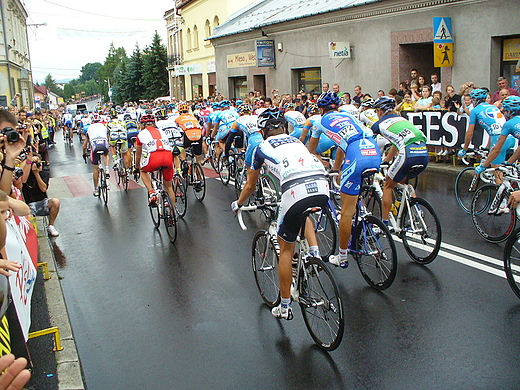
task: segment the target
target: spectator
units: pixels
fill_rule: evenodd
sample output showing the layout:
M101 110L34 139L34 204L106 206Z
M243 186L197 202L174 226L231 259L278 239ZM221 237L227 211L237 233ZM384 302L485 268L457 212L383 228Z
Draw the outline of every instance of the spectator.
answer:
M378 89L378 97L380 97L385 96L385 92L384 91L380 89L379 91Z
M403 98L405 94L408 90L408 86L407 82L404 81L399 84L399 92L398 90L397 95L401 96Z
M421 98L421 94L419 89L418 82L415 80L413 80L410 84L410 90L412 93L412 100L416 101L420 99Z
M351 96L350 93L346 92L347 93L344 93L341 99L342 99L343 103L343 104L347 105L345 104L352 104L351 100Z
M412 100L410 91L406 91L403 97L403 101L396 106L396 111L400 112L405 111L413 111L414 109L415 102Z
M438 91L442 92L442 86L440 82L439 83L439 78L437 74L436 73L432 73L434 74L431 74L431 82L432 82L431 86L432 92Z
M414 68L411 71L411 79L409 84L411 84L412 82L416 82L414 83L418 84L418 70Z
M22 179L23 184L22 191L25 202L29 205L31 212L34 216L49 216L49 222L47 229L48 234L54 237L58 236L59 233L54 226L54 224L60 209L60 201L56 198L49 199L46 192L47 190L50 176L48 167L43 166L40 156L34 155L30 151L27 163L24 168L24 175Z
M431 108L432 106L432 100L431 91L430 87L426 85L422 87L421 94L422 94L422 98L417 101L415 107L414 106L415 111L427 110Z
M502 108L502 104L503 100L510 96L510 94L509 89L505 88L499 91L499 100L494 102L493 104L497 107L500 108Z
M396 99L396 104L398 104L402 102L402 97L398 95L398 91L394 88L393 88L389 90L388 95L394 99L395 101Z
M507 79L506 78L502 76L498 78L497 82L499 89L499 90L494 93L492 97L494 103L500 100L500 91L503 89L508 89L510 95L519 96L520 96L520 94L515 89L511 88L509 88Z
M329 83L323 83L322 90L323 93L325 93L329 91Z
M472 109L474 108L471 97L468 95L464 95L463 99L463 103L461 104L457 102L454 103L457 108L458 111L457 111L459 115L465 114L469 116Z
M355 95L352 100L353 100L353 104L357 105L359 107L360 104L362 99L364 96L362 92L362 89L360 85L356 85L354 88Z
M457 112L458 108L461 104L461 99L460 95L456 94L455 91L454 87L452 85L448 85L446 88L445 107L448 111L453 112ZM455 104L457 102L458 106Z
M343 95L344 94L340 92L340 88L339 84L334 84L333 87L333 91L338 97L342 97Z
M16 93L11 101L10 106L14 108L17 107L17 99L21 97L21 94L20 93Z
M418 87L419 91L422 91L422 87L426 85L427 85L425 79L425 77L423 76L419 76L417 81L418 83Z

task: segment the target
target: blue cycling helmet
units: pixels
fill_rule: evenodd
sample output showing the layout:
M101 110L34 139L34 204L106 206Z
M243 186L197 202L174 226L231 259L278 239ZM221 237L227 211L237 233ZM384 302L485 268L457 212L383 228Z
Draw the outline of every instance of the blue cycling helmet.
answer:
M395 109L396 103L395 99L392 98L387 96L380 96L374 103L373 107L377 109L381 109L385 112L390 111Z
M489 92L487 90L480 88L472 91L470 94L471 99L474 99L478 101L479 102L485 101L485 100L487 97Z
M502 103L504 112L508 112L508 116L512 116L520 114L520 97L516 96L510 96L505 99L504 99Z
M283 105L283 109L287 110L294 109L296 108L296 104L291 102L292 103L287 103Z
M218 102L213 102L211 105L212 108L215 109L220 108L220 103Z
M237 107L243 104L243 101L241 100L236 100L235 104Z
M307 113L319 113L320 111L318 105L314 103L310 104L309 105L307 108Z
M258 128L264 132L264 137L266 137L268 131L274 129L283 128L285 129L286 120L282 112L278 109L274 107L271 107L264 110L258 117Z
M240 114L252 113L252 109L250 105L246 104L242 104L237 107L237 112Z
M228 100L224 100L220 102L220 106L223 107L227 107L231 106L231 102Z
M340 99L337 95L336 93L332 92L328 92L322 93L319 97L317 102L318 106L318 107L322 108L326 107L337 108L340 104Z

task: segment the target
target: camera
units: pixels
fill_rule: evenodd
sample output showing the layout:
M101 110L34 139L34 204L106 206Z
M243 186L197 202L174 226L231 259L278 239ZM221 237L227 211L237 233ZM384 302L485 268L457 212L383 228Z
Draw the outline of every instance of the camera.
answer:
M40 163L42 162L36 162L34 163L38 169L40 168L42 164Z
M19 141L20 137L20 135L17 130L11 127L7 127L2 129L1 128L0 133L1 133L5 135L8 142L10 142L15 143Z
M22 168L18 167L15 167L14 174L14 179L17 180L19 179L23 176L23 172Z

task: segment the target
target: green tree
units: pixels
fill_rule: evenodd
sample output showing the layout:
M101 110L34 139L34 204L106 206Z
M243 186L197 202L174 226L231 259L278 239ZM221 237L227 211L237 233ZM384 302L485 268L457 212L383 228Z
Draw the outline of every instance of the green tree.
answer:
M81 74L78 80L83 83L89 80L95 79L93 80L99 81L100 77L100 71L103 66L101 63L97 62L95 63L88 63L83 66L81 70Z
M144 97L143 76L143 61L141 52L137 43L136 46L129 61L127 68L126 76L122 81L123 87L127 92L127 101L138 101Z
M52 77L51 74L48 74L45 79L44 86L48 88L51 91L58 95L61 95L63 91L62 90L60 87L58 87L55 81Z
M113 83L114 72L116 68L124 58L127 58L125 50L121 47L116 49L113 43L111 43L108 54L106 58L105 62L100 70L101 79L103 91L103 94L108 98L108 85Z
M113 94L111 100L119 104L121 104L128 100L129 91L127 87L123 81L127 76L127 64L129 60L125 58L121 62L116 68L114 72L112 88L113 88Z
M152 100L158 97L167 95L169 89L167 67L167 51L166 46L161 43L161 38L156 30L151 45L145 48L143 55L143 75L142 79L145 90L144 95L144 99Z

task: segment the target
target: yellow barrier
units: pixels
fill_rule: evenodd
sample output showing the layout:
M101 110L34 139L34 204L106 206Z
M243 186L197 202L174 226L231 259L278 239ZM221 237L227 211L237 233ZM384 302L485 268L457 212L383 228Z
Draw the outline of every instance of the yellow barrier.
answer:
M46 329L29 333L28 337L29 339L46 335L53 334L54 336L55 346L54 351L61 351L64 349L61 345L60 335L58 327L52 327L47 329Z

